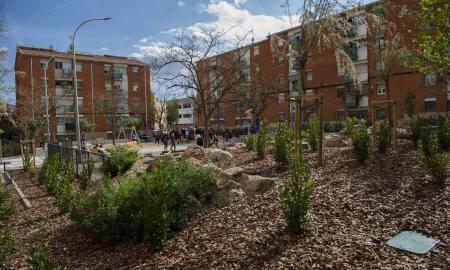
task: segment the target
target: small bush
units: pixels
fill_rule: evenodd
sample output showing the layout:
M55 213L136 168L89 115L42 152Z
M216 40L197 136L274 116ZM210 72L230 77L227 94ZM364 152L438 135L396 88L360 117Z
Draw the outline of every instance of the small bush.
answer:
M268 139L267 132L267 123L264 121L263 121L261 129L256 135L255 148L258 160L263 160L265 156L265 146Z
M43 245L34 245L30 247L28 251L29 257L27 260L30 266L30 269L37 270L46 270L65 269L66 261L65 257L59 262L51 257L51 254L47 243Z
M295 157L294 163L292 167L292 178L280 184L277 191L285 217L288 230L294 233L300 233L306 230L309 222L309 215L311 208L311 196L315 188L315 183L310 178L309 168L303 159L301 152L298 152Z
M386 121L383 120L379 122L378 131L377 138L378 136L378 151L381 153L385 153L389 144L389 127Z
M421 139L422 135L422 131L424 130L425 124L424 120L420 117L419 116L415 116L411 121L410 125L411 137L413 142L416 147L418 146L418 141Z
M439 124L438 128L437 135L439 146L442 150L448 150L450 147L450 130L448 120L448 118L447 117L444 121L440 121Z
M359 122L359 120L357 118L353 117L347 117L345 123L346 128L345 133L347 136L351 136L354 126L358 124Z
M9 256L13 254L16 249L16 244L10 232L10 224L11 216L14 214L15 210L12 205L9 193L5 190L4 185L0 184L0 269L4 265Z
M256 136L252 134L249 135L245 137L245 141L246 147L248 151L253 151L255 148L255 138Z
M102 168L104 174L110 177L114 177L118 175L122 175L125 171L132 167L138 159L138 155L137 151L128 149L126 146L119 145L107 150L108 154L104 158Z
M291 158L291 154L292 142L293 136L292 131L286 124L282 124L279 128L275 134L274 138L275 142L275 159L279 164L284 166L288 166Z
M3 157L16 155L20 155L20 145L18 142L12 141L7 141L2 143L2 151Z
M358 120L351 130L352 131L351 136L352 145L354 154L359 163L364 163L369 157L369 140L370 140L368 132L368 128L366 124L365 120Z
M432 178L434 182L441 185L445 184L448 174L448 168L449 164L448 160L444 157L440 158L436 152L436 140L432 138L429 138L428 141L419 140L419 151L421 159L420 163L425 172L429 174Z
M167 189L165 180L167 176L165 170L157 169L154 174L145 176L143 177L144 183L143 214L144 234L144 238L152 250L159 250L168 236L170 223L169 218L169 214L167 208Z
M313 114L310 119L308 123L307 134L306 138L313 152L316 152L319 144L319 140L320 126L319 120L316 114Z
M88 158L90 159L87 159L80 174L79 180L80 184L80 188L81 190L85 190L90 186L92 182L92 178L94 166L94 161L92 158Z
M33 154L30 149L26 148L25 148L23 152L23 158L22 156L23 164L23 170L27 172L32 172L33 170Z

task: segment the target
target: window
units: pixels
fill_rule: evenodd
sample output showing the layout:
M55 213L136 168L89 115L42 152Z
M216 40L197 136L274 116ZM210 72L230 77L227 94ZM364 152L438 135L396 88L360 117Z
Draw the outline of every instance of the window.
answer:
M191 108L191 104L189 103L184 103L183 105L183 109L187 109Z
M133 75L139 75L139 67L133 67L132 70Z
M284 40L280 38L277 40L277 45L280 47L284 45Z
M338 122L344 122L346 118L346 116L345 111L337 111L336 118Z
M55 61L55 69L63 69L63 63L61 62Z
M139 85L137 84L133 84L133 91L137 92L139 89Z
M385 46L385 40L384 36L380 36L376 38L375 41L377 43L374 45L378 48L384 48Z
M285 122L285 115L282 111L281 113L278 113L278 119L280 123Z
M76 63L76 68L77 72L82 72L82 64L80 63Z
M425 101L425 111L426 113L431 112L436 112L436 98L426 98Z
M425 86L435 86L437 81L437 77L435 73L430 73L432 74L426 74L425 77Z
M386 113L386 108L377 108L376 111L376 118L377 120L381 120L386 119L387 111Z
M47 64L47 60L43 59L44 60L40 60L40 68L42 69L46 69Z
M112 86L111 82L105 82L105 90L107 91L111 91L112 90Z
M385 64L383 60L378 60L376 63L376 67L377 71L381 71L384 70L385 66Z
M260 67L257 63L257 65L255 65L255 70L256 74L259 74L260 72Z
M111 65L104 65L104 74L111 74L111 67L112 69Z
M281 104L285 102L284 95L285 94L281 93L278 95L278 103Z
M284 79L283 75L280 75L276 77L278 86L283 87L284 85Z
M254 46L253 51L253 55L255 56L259 55L259 46Z
M377 95L382 95L386 94L386 85L383 83L377 83L376 85Z
M309 89L305 90L305 95L308 96L313 95L314 94L314 90L312 89Z
M192 116L192 114L183 114L183 117L181 118L191 118Z
M77 80L77 88L78 90L82 90L83 88L83 81L81 80Z
M306 79L309 81L313 79L313 75L312 71L306 71Z
M284 64L285 59L284 56L278 56L276 63L277 65L281 65Z
M337 90L337 97L340 98L344 97L345 95L345 87L338 87Z
M181 119L182 117L181 113L180 115L179 113L178 118Z

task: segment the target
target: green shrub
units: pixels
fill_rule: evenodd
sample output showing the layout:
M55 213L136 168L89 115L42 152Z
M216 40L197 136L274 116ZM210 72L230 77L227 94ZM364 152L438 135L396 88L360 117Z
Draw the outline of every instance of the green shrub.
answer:
M275 134L274 138L275 142L275 159L279 164L284 166L288 166L291 158L291 152L293 136L292 131L286 124L282 124L279 128Z
M248 151L253 151L255 148L255 135L251 134L245 137L245 139L246 147Z
M263 121L261 129L256 135L255 141L255 145L257 157L258 160L263 160L265 156L265 146L268 139L266 126L267 128L267 123L264 121Z
M370 140L367 126L365 120L360 120L353 126L351 136L352 145L354 154L359 163L364 163L369 157L369 140Z
M291 170L292 177L278 186L278 194L285 217L288 230L294 233L299 233L306 230L309 222L309 215L311 208L311 196L315 188L315 183L310 178L310 173L309 168L303 159L302 153L298 152L295 156L294 163Z
M138 155L137 151L128 149L128 147L121 145L107 150L108 153L105 156L103 161L102 170L104 174L110 177L114 177L118 175L122 175L125 171L132 167L138 159Z
M20 149L20 145L18 142L12 141L7 141L2 143L2 151L3 157L16 155L20 155L21 154Z
M419 116L415 116L415 117L411 119L410 128L411 133L411 137L413 142L416 147L418 146L418 142L421 138L422 134L423 129L424 131L425 125L424 120L420 117Z
M23 152L23 158L22 156L23 166L23 170L27 172L32 172L33 168L33 154L30 149L26 148L25 148Z
M378 151L381 153L385 153L387 149L389 142L389 126L386 121L383 120L379 122L378 128L378 132L377 136L378 140Z
M427 173L432 177L433 181L441 185L445 184L448 174L448 168L449 164L448 159L444 157L440 158L436 152L436 139L431 138L426 141L419 140L419 151L421 159L420 163L422 167L425 171Z
M94 161L92 158L88 158L83 166L83 168L80 174L79 180L80 184L80 189L82 190L86 190L92 183L92 178L94 166Z
M16 249L16 244L10 232L10 226L11 216L14 214L15 210L11 202L9 193L4 187L4 185L0 184L0 269L4 265L9 256L13 254Z
M353 117L347 117L345 121L345 124L346 128L345 133L347 136L351 136L354 126L358 124L359 122L359 120L357 118Z
M320 126L319 120L316 114L313 114L310 119L308 123L307 134L306 138L313 152L316 152L319 144Z
M27 260L30 266L30 269L37 270L47 270L64 269L66 264L65 256L62 261L58 261L52 258L49 248L47 243L43 245L34 245L30 247L28 251L29 257Z
M438 127L437 135L439 146L442 150L448 150L450 147L450 130L448 120L446 117L444 121L440 121Z
M71 212L71 217L84 227L97 233L108 243L113 244L125 239L139 239L142 235L142 223L141 219L142 209L142 185L140 180L136 178L131 178L124 181L119 185L114 185L109 179L105 177L102 182L97 191L89 194L84 194L79 197L77 204L77 208Z
M165 180L167 179L167 171L158 169L151 175L143 176L144 184L144 194L142 207L143 211L144 239L153 251L161 248L168 236L170 223L169 218L169 214L167 208L167 201L168 197L166 184Z

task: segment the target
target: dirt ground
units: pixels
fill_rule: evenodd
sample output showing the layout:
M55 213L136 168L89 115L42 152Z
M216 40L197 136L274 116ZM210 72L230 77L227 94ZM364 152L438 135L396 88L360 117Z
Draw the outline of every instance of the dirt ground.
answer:
M114 246L107 246L95 235L76 226L66 214L61 214L55 205L55 199L45 191L36 179L32 179L22 172L13 173L14 178L32 204L32 209L24 209L14 194L18 210L13 219L13 233L20 247L7 266L11 269L26 269L27 245L34 239L41 241L48 240L53 256L60 258L66 248L68 259L68 269L315 269L448 269L450 265L450 183L443 187L435 186L419 167L417 153L409 142L402 142L396 150L384 155L374 154L366 165L360 165L355 162L349 148L327 148L324 154L325 166L316 168L316 154L309 153L305 155L311 167L311 174L317 184L313 199L313 208L309 230L301 236L291 236L286 231L283 216L275 189L261 195L252 195L219 209L199 214L190 221L183 230L175 234L159 252L151 253L142 242L127 241ZM428 254L420 256L396 250L386 245L386 241L403 230L414 230L441 241ZM240 149L233 152L234 157L231 162L224 162L216 165L223 168L238 166L254 166L260 175L275 177L279 183L288 177L286 170L278 167L270 154L264 161L257 161L254 153Z

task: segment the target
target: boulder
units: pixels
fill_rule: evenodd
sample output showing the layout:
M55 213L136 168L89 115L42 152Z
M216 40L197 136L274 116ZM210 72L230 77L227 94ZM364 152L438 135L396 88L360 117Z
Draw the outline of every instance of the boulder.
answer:
M236 188L238 189L232 189L228 191L224 192L226 197L229 202L234 202L238 201L245 195L244 191L240 188Z
M325 139L325 146L328 147L335 147L339 148L346 147L349 145L346 142L346 138L343 136L334 135L332 136L327 136Z
M238 150L238 148L234 147L227 147L226 150L229 151L229 152Z
M201 162L199 160L192 157L190 157L186 159L185 162L193 165L200 166L201 166Z
M239 143L235 143L234 146L235 147L239 149L241 148L245 148L246 147L245 143L241 142L237 142Z
M186 148L181 155L182 159L185 160L189 158L201 159L205 157L205 150L203 147L196 145L191 145Z
M227 169L223 172L225 173L229 176L233 178L237 178L241 176L241 175L244 171L244 169L240 167L234 167Z
M214 160L219 162L231 160L233 157L234 156L230 153L226 151L219 149L210 149L209 151L212 156Z
M139 176L147 172L150 172L153 168L155 163L156 163L154 158L147 157L137 160L136 162L129 170L124 173L125 178L126 177L134 177Z
M266 152L270 154L274 154L275 152L275 142L273 141L267 141L265 144L265 148Z
M275 180L272 178L265 177L257 175L253 175L245 174L245 173L241 175L240 179L240 183L242 188L245 193L252 194L261 194L267 191L274 186L275 186Z
M243 169L242 173L253 175L257 174L258 172L258 168L256 167L245 167L241 168Z

